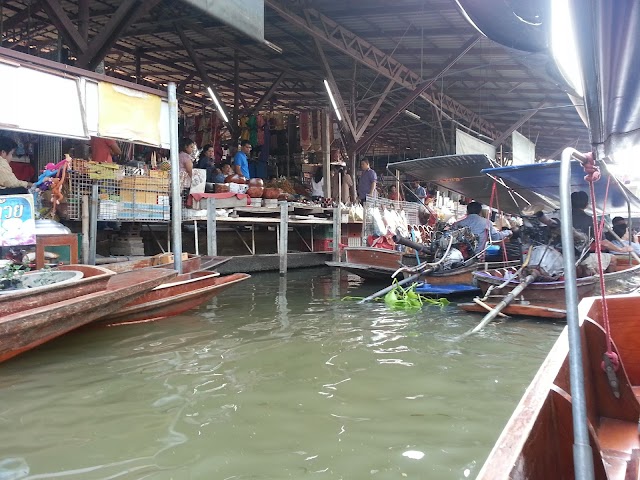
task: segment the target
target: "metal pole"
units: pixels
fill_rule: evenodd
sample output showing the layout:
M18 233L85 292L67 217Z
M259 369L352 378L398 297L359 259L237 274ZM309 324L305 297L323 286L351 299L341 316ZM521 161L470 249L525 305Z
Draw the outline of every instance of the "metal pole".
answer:
M98 183L93 183L92 188L90 207L90 213L89 217L90 221L89 232L89 249L88 264L95 265L96 257L97 231L98 204L99 200L99 196Z
M169 82L168 87L168 94L170 141L171 184L171 195L172 199L171 206L171 232L174 260L174 268L180 273L182 273L182 233L181 229L182 215L182 203L180 187L179 166L179 150L178 127L178 108L176 86L175 82Z
M333 211L333 261L337 262L341 261L340 249L341 237L341 206L338 204Z
M575 471L575 478L582 480L594 480L594 469L588 431L581 345L581 338L578 314L578 297L577 292L573 228L572 217L570 175L571 177L571 159L572 155L584 162L585 157L572 148L568 148L563 151L561 159L560 182L560 194L561 234L563 250L568 337L569 343L570 383L571 387L574 439L573 452Z
M90 237L90 203L89 196L83 194L82 199L82 264L88 264L89 260Z
M280 266L279 271L280 275L285 275L287 271L287 261L288 239L288 204L285 200L280 203L279 245Z
M332 198L334 193L331 190L330 161L330 138L331 116L329 110L325 109L323 113L323 127L322 137L323 159L324 194L325 198Z
M215 202L215 198L207 198L206 202L207 208L207 254L211 256L217 256L217 232Z

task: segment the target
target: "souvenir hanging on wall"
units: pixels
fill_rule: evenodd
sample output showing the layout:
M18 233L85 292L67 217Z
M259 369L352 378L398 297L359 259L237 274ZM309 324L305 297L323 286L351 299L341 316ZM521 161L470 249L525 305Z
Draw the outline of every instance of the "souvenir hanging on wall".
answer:
M248 124L248 120L249 120L247 116L242 116L240 119L241 136L241 140L249 140L250 133L249 131Z
M256 116L252 115L249 118L247 122L247 126L249 130L249 140L251 144L254 149L258 144L258 125Z

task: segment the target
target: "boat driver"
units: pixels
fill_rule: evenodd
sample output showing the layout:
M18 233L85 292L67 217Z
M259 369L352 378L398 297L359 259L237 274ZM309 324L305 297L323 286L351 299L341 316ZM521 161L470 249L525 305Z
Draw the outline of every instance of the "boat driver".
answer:
M593 218L585 212L589 202L589 198L587 193L583 191L579 191L571 193L572 216L573 228L585 234L590 238L593 238ZM616 260L613 253L629 253L634 249L629 246L618 246L606 239L602 237L600 255L603 269L606 273L612 267L616 265ZM596 255L590 252L580 264L581 270L577 274L582 276L595 275L598 271L598 263Z
M476 249L476 253L484 250L487 239L487 232L489 232L489 236L492 241L498 241L506 238L512 235L512 231L508 229L498 231L488 218L481 216L483 207L481 203L473 201L467 205L467 216L453 224L453 228L458 228L469 227L472 233L477 236L479 240Z

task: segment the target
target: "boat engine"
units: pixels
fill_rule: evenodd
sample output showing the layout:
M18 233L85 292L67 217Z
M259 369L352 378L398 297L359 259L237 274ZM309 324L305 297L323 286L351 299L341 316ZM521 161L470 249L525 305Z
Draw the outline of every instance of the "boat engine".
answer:
M437 241L431 243L437 245L434 257L435 262L439 260L447 253L447 249L451 241L451 247L446 257L440 265L440 270L449 270L463 266L465 261L473 256L478 243L478 239L471 231L468 226L458 229L442 232L438 232L440 235Z

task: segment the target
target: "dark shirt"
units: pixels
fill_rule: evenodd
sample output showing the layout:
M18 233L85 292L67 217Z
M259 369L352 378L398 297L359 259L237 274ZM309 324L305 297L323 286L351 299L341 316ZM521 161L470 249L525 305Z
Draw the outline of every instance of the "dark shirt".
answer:
M377 175L375 171L371 168L363 171L359 182L357 186L357 191L359 199L365 200L367 195L370 194L373 183L377 181Z
M589 215L583 210L579 209L572 209L572 217L573 227L577 230L593 238L593 218Z

